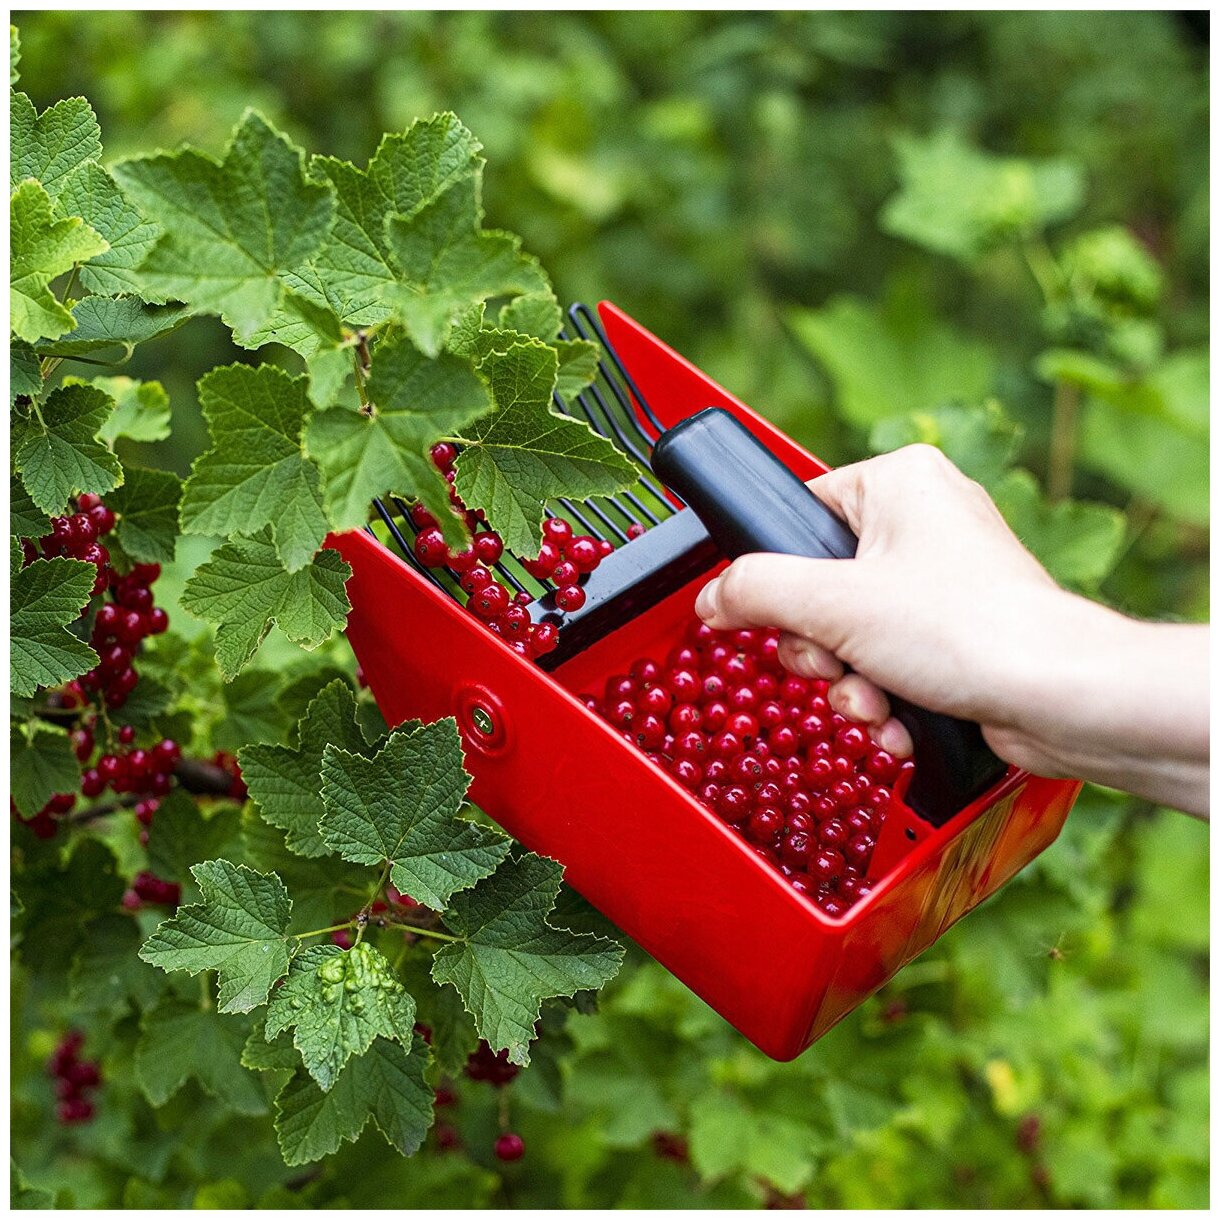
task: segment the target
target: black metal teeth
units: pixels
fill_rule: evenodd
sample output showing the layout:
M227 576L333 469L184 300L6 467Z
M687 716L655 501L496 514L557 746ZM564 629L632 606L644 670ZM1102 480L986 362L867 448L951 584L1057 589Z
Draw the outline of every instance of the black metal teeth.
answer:
M583 339L599 347L598 374L591 385L568 401L556 391L553 402L558 412L586 422L593 430L613 443L640 468L636 487L616 495L575 501L561 498L545 510L548 517L563 515L582 533L620 545L628 541L631 526L651 528L678 511L652 475L648 463L653 442L664 428L609 343L592 310L579 302L568 309L568 324L560 334L560 339ZM383 538L375 522L366 527L373 536L394 546L402 556L438 588L455 597L460 591L459 576L447 568L429 568L419 561L412 542L420 531L411 518L410 506L397 497L389 497L389 501L375 500L373 507L386 532ZM552 583L532 577L515 557L506 554L493 566L499 579L509 588L539 599L554 591ZM632 404L638 403L643 423Z

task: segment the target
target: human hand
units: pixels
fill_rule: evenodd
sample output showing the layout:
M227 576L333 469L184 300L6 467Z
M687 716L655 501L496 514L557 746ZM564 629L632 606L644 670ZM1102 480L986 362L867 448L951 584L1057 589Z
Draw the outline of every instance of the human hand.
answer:
M920 706L979 722L991 747L1004 759L1043 775L1078 775L1166 798L1191 809L1206 805L1206 771L1200 789L1197 760L1206 757L1206 666L1195 662L1205 629L1140 624L1060 589L1014 535L982 487L962 475L937 449L917 445L828 473L812 482L813 491L854 530L860 540L855 560L821 560L762 554L742 556L700 592L695 611L713 628L779 627L781 660L794 674L831 680L831 706L872 726L877 743L894 754L910 754L910 736L889 714L886 689ZM1148 716L1148 686L1135 699L1129 680L1133 658L1160 652L1161 662L1137 665L1147 683L1162 682L1169 723Z

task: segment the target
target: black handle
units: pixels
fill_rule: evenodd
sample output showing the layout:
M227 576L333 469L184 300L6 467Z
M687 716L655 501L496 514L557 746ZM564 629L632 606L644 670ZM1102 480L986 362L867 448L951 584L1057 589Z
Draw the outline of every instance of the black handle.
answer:
M713 540L729 559L751 552L783 553L814 558L853 558L858 540L847 525L728 411L711 407L684 420L658 438L650 460L656 475L685 501L704 524ZM997 781L1007 767L987 746L977 724L919 708L898 697L890 696L893 713L911 733L918 765L906 798L912 809L930 823L939 826Z

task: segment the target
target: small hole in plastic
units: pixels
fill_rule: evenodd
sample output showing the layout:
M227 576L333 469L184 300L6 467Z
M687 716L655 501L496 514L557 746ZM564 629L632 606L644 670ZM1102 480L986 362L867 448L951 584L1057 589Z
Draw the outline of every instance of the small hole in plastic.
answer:
M907 827L905 830L905 834L908 840L914 842L916 839L916 834L913 828Z

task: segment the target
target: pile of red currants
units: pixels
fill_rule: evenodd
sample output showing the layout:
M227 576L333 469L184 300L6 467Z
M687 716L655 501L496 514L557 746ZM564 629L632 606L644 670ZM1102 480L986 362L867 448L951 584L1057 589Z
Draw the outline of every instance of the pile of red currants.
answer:
M697 621L662 661L641 657L626 674L611 675L601 693L583 695L584 702L733 828L799 892L809 896L827 915L838 916L870 891L868 867L899 776L914 768L873 745L866 727L852 722L829 707L826 682L788 675L777 658L778 632L757 630L718 632Z

